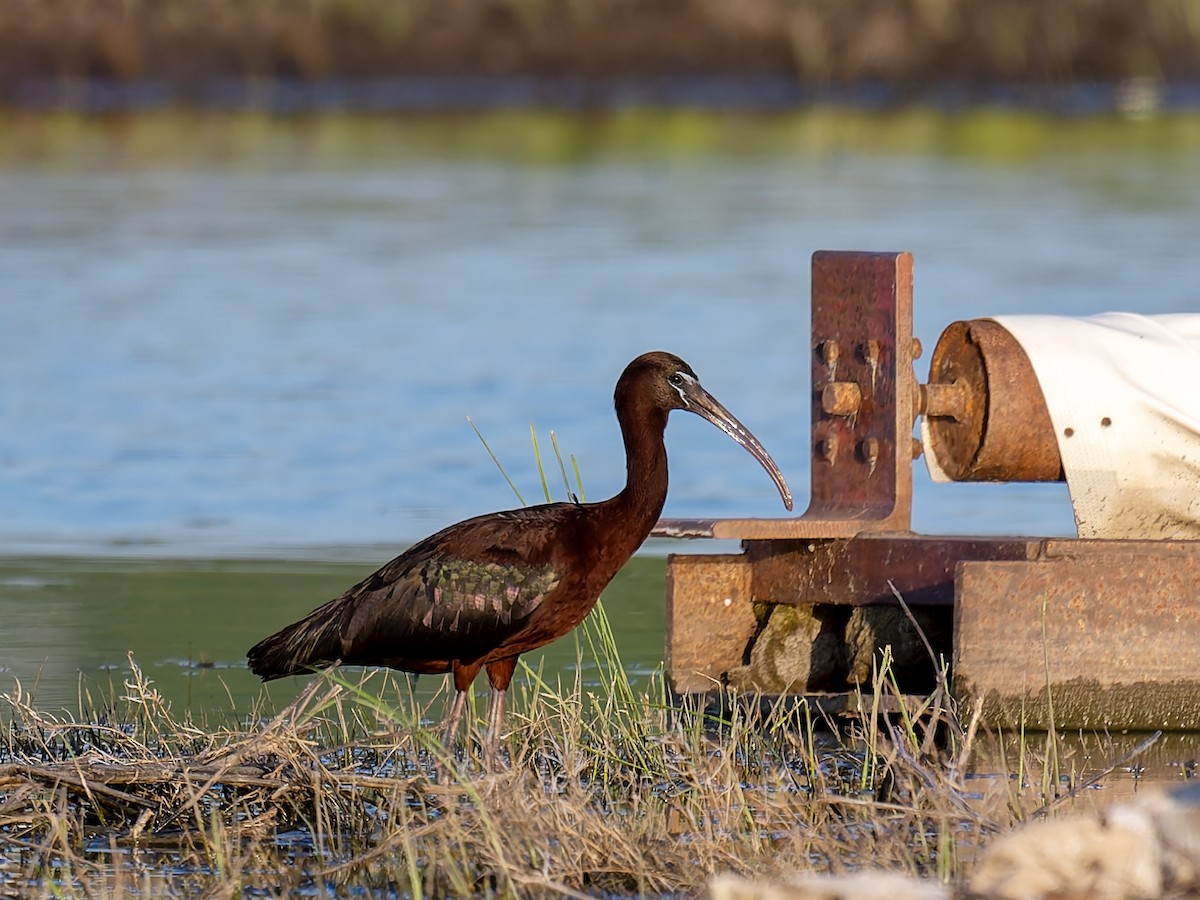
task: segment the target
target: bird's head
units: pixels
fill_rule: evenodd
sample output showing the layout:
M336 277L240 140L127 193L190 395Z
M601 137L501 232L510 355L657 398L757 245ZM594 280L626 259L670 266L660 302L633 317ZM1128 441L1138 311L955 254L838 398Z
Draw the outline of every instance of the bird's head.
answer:
M780 470L761 443L720 403L703 387L691 366L678 356L661 350L640 355L626 367L617 384L614 400L619 416L625 411L646 405L660 411L664 417L670 410L679 409L694 413L711 422L754 456L773 479L788 510L793 508L791 492Z

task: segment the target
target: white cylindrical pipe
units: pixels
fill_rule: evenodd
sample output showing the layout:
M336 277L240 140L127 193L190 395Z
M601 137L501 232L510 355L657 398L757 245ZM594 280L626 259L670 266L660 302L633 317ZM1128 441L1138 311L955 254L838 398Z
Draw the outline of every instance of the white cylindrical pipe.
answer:
M1129 313L1109 313L1092 317L1016 316L993 317L1018 340L1034 368L1053 423L1080 538L1200 540L1200 315L1186 314L1147 316Z

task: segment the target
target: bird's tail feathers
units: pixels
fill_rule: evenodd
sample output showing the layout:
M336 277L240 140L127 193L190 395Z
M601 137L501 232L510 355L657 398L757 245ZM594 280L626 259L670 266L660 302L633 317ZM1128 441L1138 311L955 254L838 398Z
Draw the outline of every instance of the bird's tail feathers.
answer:
M343 597L326 603L301 620L262 640L247 652L248 662L252 672L267 681L291 675L307 673L336 664L342 656L342 627L348 599Z

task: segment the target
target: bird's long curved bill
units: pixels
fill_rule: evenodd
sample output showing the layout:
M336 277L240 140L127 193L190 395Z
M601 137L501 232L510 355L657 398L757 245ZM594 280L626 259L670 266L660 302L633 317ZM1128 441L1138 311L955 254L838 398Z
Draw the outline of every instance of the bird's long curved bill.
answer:
M793 510L793 501L791 492L780 469L760 442L746 427L709 393L694 382L687 394L688 409L706 419L720 429L754 456L773 479L778 489L787 510Z

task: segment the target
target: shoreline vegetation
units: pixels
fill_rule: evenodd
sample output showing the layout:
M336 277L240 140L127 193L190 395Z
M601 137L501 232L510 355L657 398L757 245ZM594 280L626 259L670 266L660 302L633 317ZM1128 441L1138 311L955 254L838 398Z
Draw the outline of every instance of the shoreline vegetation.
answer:
M415 703L401 681L377 672L359 678L335 671L315 678L276 714L248 711L243 723L214 728L175 714L132 659L122 693L108 698L81 697L78 718L39 711L18 688L0 702L0 890L31 896L233 896L250 891L423 896L694 896L716 874L786 879L796 873L894 872L935 884L964 887L991 844L1024 823L1094 808L1089 792L1156 741L1156 735L1099 771L1063 754L1058 735L1010 734L1004 771L992 776L972 775L972 757L986 733L970 710L961 719L942 687L923 701L899 698L884 655L872 684L874 710L894 702L907 711L896 717L868 716L846 728L803 705L754 714L736 700L720 715L679 704L657 681L644 691L631 689L602 614L582 629L580 658L594 657L601 681L553 684L526 668L514 684L514 714L505 743L511 763L490 774L480 768L476 709L466 750L449 757L431 727L443 698Z
M1196 105L1200 81L1200 4L1177 0L1063 0L1054 4L1030 0L747 0L735 4L701 0L578 0L565 4L537 0L400 0L383 4L356 0L0 0L0 104L136 109L173 103L298 108L427 109L535 105L586 107L640 104L783 107L818 101L884 105L918 98L950 105L995 100L1093 109L1142 103Z
M148 165L171 168L217 163L255 172L289 167L299 170L329 170L349 166L389 166L428 159L482 159L534 166L609 160L672 160L676 162L797 155L833 159L847 153L874 156L927 155L1017 166L1036 159L1056 158L1076 167L1082 153L1131 153L1183 172L1200 148L1200 117L1192 113L1061 116L1043 111L978 107L952 112L917 106L887 112L826 106L769 113L682 108L648 108L586 114L571 110L499 109L484 112L383 115L349 111L311 110L284 116L266 109L198 109L174 106L107 116L73 106L48 110L0 110L0 164L58 171L119 170ZM10 540L10 552L83 558L116 555L170 557L173 545L139 544L135 539L49 547L43 540L31 538L19 543ZM236 553L269 559L301 555L325 559L376 558L389 548L256 548L242 540ZM223 543L200 554L219 558L230 553ZM658 542L648 555L664 555L673 545ZM1094 183L1093 189L1110 192L1116 186Z

